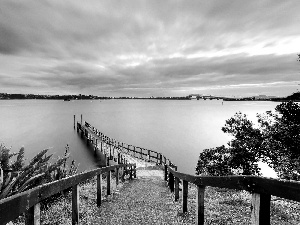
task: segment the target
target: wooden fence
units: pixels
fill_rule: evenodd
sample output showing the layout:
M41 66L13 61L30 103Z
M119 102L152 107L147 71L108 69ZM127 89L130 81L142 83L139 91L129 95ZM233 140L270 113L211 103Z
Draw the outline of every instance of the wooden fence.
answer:
M156 163L160 165L168 165L172 167L177 171L177 166L162 154L158 152L151 150L120 142L115 139L109 137L104 134L94 127L89 123L85 121L83 126L81 123L77 122L77 131L81 131L81 134L85 136L89 142L93 144L95 148L99 148L98 147L100 143L100 149L103 153L103 142L109 149L109 158L113 159L115 156L118 160L122 155L119 156L115 153L124 153L130 155L136 158Z
M53 182L42 185L16 195L0 200L0 225L4 225L12 220L13 220L26 211L26 225L36 224L40 224L40 202L45 199L52 196L57 193L61 192L69 188L72 188L72 224L79 224L79 192L78 187L79 183L83 182L93 177L97 176L97 205L99 208L101 204L102 194L102 174L106 173L107 187L107 195L111 195L111 175L112 171L115 171L116 181L117 186L119 182L119 169L124 167L124 170L128 171L131 179L136 176L136 164L122 164L118 165L105 167L98 169L79 174L69 177ZM121 178L124 179L124 171Z
M291 200L300 202L300 182L272 179L253 176L197 176L181 173L174 170L165 164L165 178L171 191L174 192L176 202L179 198L179 184L182 180L182 211L187 213L188 183L191 183L197 186L198 193L197 196L197 224L204 224L204 194L206 186L242 190L245 190L252 193L251 214L251 223L254 225L270 225L270 207L271 195Z

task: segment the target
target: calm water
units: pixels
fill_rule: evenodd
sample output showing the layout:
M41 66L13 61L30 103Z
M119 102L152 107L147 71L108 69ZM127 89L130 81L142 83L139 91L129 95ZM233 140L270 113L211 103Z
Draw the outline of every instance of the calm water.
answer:
M91 152L73 129L73 115L76 115L76 120L80 121L80 115L83 114L83 119L89 122L105 134L120 141L130 144L161 152L177 164L181 172L194 173L199 153L204 149L219 146L228 142L231 137L221 131L221 127L225 124L225 120L230 118L236 112L240 111L247 114L249 118L255 120L256 113L262 113L268 110L273 110L278 103L270 102L225 102L214 100L171 101L155 100L139 100L73 101L68 102L49 100L0 100L0 142L18 152L20 147L25 146L26 157L30 158L42 149L49 148L52 154L63 155L66 144L70 146L71 158L80 164L80 170L94 168L96 163Z

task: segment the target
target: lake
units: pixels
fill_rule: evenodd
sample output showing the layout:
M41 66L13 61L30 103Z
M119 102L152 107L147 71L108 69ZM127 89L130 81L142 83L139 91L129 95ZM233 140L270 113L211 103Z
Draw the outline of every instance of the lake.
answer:
M221 127L225 125L225 120L230 118L238 111L247 114L252 121L256 121L256 113L262 113L268 110L274 110L278 102L249 102L225 101L222 105L222 100L193 100L189 101L171 100L81 100L74 101L48 100L0 100L0 142L18 152L20 147L25 146L26 158L30 158L43 149L50 148L50 152L56 155L63 155L67 144L70 146L71 158L76 160L81 170L91 169L96 167L92 152L88 149L86 145L73 128L74 115L76 115L76 120L80 122L80 115L83 114L83 120L87 121L106 135L121 142L160 152L168 158L178 166L179 171L194 174L199 154L203 149L224 145L232 138L221 131Z

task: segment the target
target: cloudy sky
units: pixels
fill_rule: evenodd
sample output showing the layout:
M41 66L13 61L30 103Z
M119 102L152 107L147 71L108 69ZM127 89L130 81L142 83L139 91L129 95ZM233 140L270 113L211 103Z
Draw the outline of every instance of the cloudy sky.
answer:
M240 96L264 94L269 95L286 96L300 89L300 62L297 62L297 55L300 51L300 0L253 0L249 1L233 0L228 1L220 0L109 0L46 0L40 1L32 0L0 0L0 93L69 94L90 94L102 96L185 96L191 94L207 94L233 96Z

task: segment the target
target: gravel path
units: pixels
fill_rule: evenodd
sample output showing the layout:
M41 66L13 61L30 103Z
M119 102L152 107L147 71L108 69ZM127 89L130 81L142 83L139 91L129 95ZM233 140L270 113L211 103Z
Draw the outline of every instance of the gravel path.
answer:
M97 218L94 219L91 224L140 224L138 225L147 224L187 224L182 215L177 211L179 210L174 203L174 196L166 186L166 184L163 180L163 170L141 170L137 170L137 178L124 184L119 192L103 204L97 213Z

